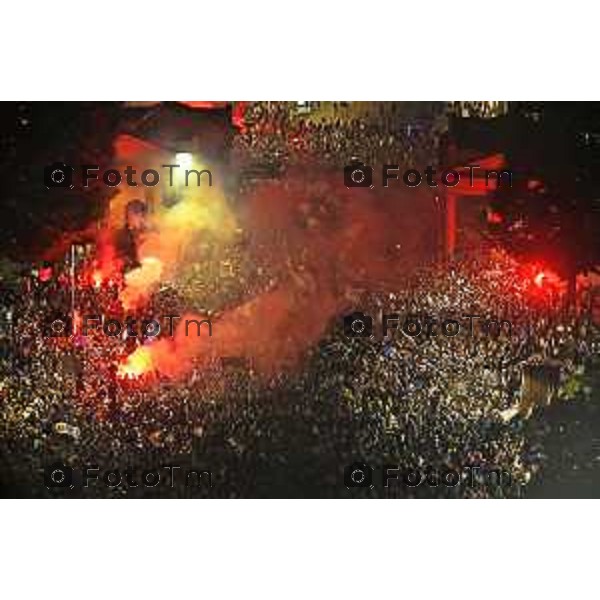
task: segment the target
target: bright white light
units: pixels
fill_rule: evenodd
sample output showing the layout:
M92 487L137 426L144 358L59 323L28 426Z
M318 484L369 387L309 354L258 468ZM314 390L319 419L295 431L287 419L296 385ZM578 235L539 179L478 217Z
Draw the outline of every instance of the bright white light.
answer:
M176 164L178 164L182 167L190 167L192 163L192 155L191 153L183 152L178 152L175 157L176 159Z

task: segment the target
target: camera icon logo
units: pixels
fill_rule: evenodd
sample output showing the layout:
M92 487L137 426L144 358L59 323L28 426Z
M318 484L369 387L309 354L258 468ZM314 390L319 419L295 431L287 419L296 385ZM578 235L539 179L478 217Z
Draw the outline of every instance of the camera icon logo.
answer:
M73 321L71 317L63 315L53 315L44 322L43 337L49 338L56 337L70 337L73 333Z
M57 462L45 467L44 473L44 481L45 485L48 489L73 487L72 480L73 482L73 470L69 467L61 463Z
M56 188L68 188L72 189L74 187L72 182L73 178L74 168L61 162L56 162L49 165L44 168L44 183L47 189Z
M372 167L362 164L364 163L357 162L344 167L344 185L349 188L354 187L372 187L373 173Z
M373 319L369 316L361 312L355 312L344 317L344 332L347 337L370 337L373 332Z
M373 475L373 469L367 463L356 462L347 466L344 470L344 483L347 488L368 487L373 487L372 481Z

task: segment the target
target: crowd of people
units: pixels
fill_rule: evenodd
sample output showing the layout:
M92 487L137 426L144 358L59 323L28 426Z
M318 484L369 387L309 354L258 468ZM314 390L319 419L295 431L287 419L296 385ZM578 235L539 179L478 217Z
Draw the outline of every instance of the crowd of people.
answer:
M510 321L510 330L474 328L472 336L467 333L451 337L432 330L435 335L422 334L414 337L398 331L393 337L382 337L375 344L372 339L356 338L351 344L342 335L326 346L328 357L334 348L340 363L353 366L350 370L331 370L332 385L364 422L362 457L367 455L374 464L382 462L382 456L394 456L393 462L420 468L427 466L461 469L475 465L489 469L502 469L510 473L514 484L512 489L498 492L518 495L534 474L544 466L538 461L539 455L527 453L528 443L523 414L507 422L505 415L519 408L523 367L529 363L559 362L566 378L590 365L591 356L599 356L600 339L587 315L568 313L557 309L551 298L536 296L535 284L524 279L515 264L503 254L495 252L485 258L463 260L449 269L436 267L421 272L412 285L396 293L370 295L363 301L378 321L385 314L407 315L423 324L433 314L440 322L446 318L460 321L464 314L477 314L484 318ZM489 494L490 490L468 489L468 494Z
M550 359L559 361L565 376L585 372L600 352L598 332L584 315L562 312L546 299L533 294L512 261L502 253L494 252L447 266L427 268L401 291L363 294L358 307L374 316L393 313L454 318L467 313L511 321L511 333L476 330L473 336L409 336L397 330L393 336L348 337L339 316L319 345L311 350L301 368L267 380L255 376L249 363L233 360L192 372L184 382L158 378L150 382L116 379L113 365L145 339L128 340L91 330L87 337L48 338L44 334L50 304L69 301L69 288L58 280L42 284L31 282L6 304L14 329L2 358L0 411L3 485L24 486L32 496L61 493L43 486L43 468L56 459L76 467L94 463L112 468L180 462L211 470L214 487L195 490L195 494L238 497L251 496L344 495L497 497L526 495L527 486L553 467L545 461L544 447L554 436L541 408L529 421L521 413L506 421L505 412L518 404L522 364ZM344 466L359 458L374 466L390 463L416 469L453 469L467 476L467 468L480 468L480 478L498 468L510 474L512 484L491 486L482 479L452 487L428 486L347 490L341 478ZM119 291L114 286L78 288L78 309L107 314ZM136 495L141 490L118 486L113 489L89 488L86 495ZM191 493L187 489L161 488L160 495Z
M495 118L506 113L508 103L499 101L456 101L451 103L450 102L449 113L461 118L475 118L484 119Z
M298 112L293 103L274 103L259 102L248 105L245 131L235 138L234 154L243 167L252 170L253 166L263 166L268 165L281 170L290 165L301 163L305 165L312 162L339 168L353 160L358 160L370 165L399 164L420 168L437 164L439 152L440 129L432 118L424 119L403 119L392 111L373 119L363 115L349 116L345 112L336 117L312 117Z
M137 379L118 377L118 363L141 345L155 343L151 336L106 335L100 327L82 336L78 316L97 314L124 319L119 280L93 281L82 263L72 287L73 273L56 268L51 277L25 276L19 288L0 297L0 482L5 494L29 496L81 495L88 496L348 497L369 496L521 497L553 475L575 472L597 473L597 455L588 452L583 459L563 450L557 460L557 441L586 430L575 410L587 415L600 385L588 381L599 368L600 337L586 310L564 310L560 295L541 292L505 253L482 247L452 263L427 267L397 289L355 291L350 295L354 308L374 317L375 337L349 337L340 314L297 366L266 377L258 375L246 357L224 357L216 363L196 365L183 380L171 380L158 373ZM234 152L239 166L271 165L275 173L297 162L341 165L355 158L371 164L390 160L418 166L435 164L440 137L433 127L398 119L351 117L321 119L292 111L287 103L251 103L248 108L246 131L236 137ZM167 282L136 318L191 310L215 314L269 289L278 277L286 277L252 254L243 235L221 246L209 241L174 281ZM56 461L77 469L92 463L111 470L135 465L152 469L167 464L211 470L212 488L101 486L66 490L44 486L45 468ZM451 469L462 474L459 485L346 488L343 468L358 460L374 467L392 463L406 469ZM387 337L378 330L384 312L457 319L466 313L511 322L510 332L476 329L473 335L407 335L400 327ZM535 409L531 417L519 408L524 366L549 362L559 365L564 382L577 382L558 395L576 399ZM59 315L74 315L75 330L55 337L47 327ZM510 474L510 485L489 482L485 475L499 469ZM468 469L479 468L480 478L467 484Z

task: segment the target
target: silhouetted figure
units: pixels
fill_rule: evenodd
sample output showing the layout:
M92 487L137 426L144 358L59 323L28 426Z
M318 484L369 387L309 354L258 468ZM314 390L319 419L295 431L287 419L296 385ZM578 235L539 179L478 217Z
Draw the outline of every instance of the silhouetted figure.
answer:
M123 260L125 272L140 266L138 254L138 248L141 237L146 229L147 206L143 201L135 199L127 204L125 215L125 227L117 231L115 241L115 246L118 256Z

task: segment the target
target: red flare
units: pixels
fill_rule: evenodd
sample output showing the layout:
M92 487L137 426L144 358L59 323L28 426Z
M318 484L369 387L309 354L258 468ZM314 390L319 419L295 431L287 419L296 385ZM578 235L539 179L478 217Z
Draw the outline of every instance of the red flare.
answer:
M546 275L543 271L541 271L534 277L534 281L535 285L541 288L543 285Z
M102 274L99 270L95 270L92 274L92 277L91 277L94 287L98 288L102 285L103 279Z
M487 215L487 219L488 223L493 224L501 224L503 221L502 215L500 213L493 211L489 211Z

